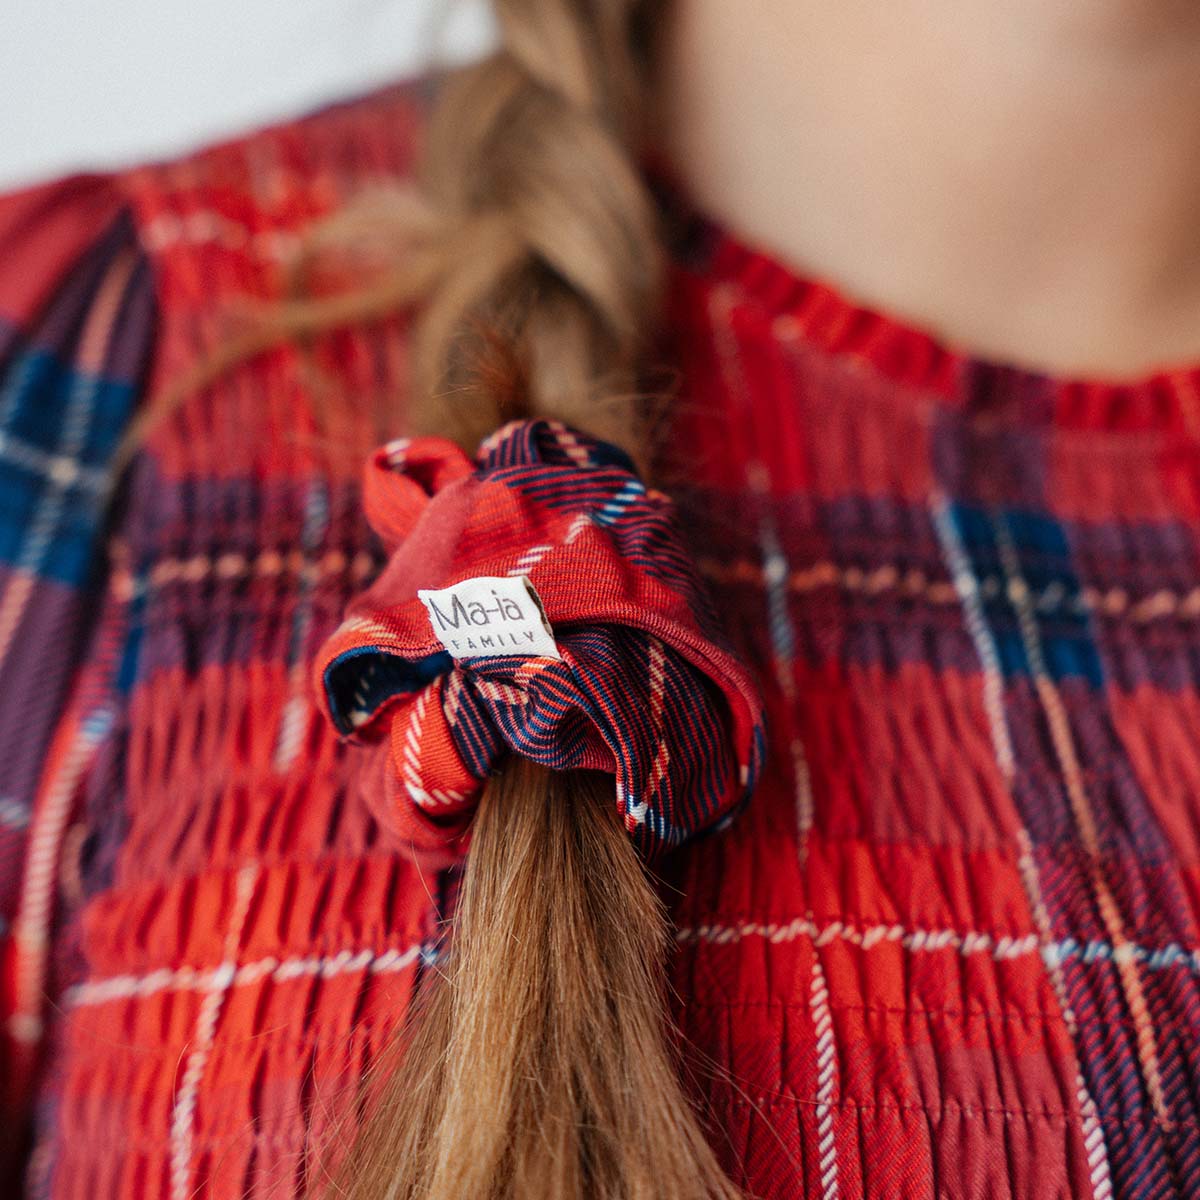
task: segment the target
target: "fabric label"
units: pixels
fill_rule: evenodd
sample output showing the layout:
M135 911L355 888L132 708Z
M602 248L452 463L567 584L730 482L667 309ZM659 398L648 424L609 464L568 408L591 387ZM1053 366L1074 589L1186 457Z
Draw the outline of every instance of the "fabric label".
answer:
M418 590L418 597L426 607L433 630L447 651L457 659L485 656L535 656L561 659L537 594L527 577L474 577L441 590Z

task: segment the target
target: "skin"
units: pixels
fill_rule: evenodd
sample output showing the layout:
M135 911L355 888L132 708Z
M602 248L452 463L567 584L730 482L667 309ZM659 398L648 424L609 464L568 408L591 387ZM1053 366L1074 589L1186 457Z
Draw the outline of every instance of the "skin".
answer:
M656 135L699 208L805 274L822 278L853 298L926 329L963 351L1052 373L1119 379L1200 360L1200 2L1189 0L769 0L676 0L658 27Z

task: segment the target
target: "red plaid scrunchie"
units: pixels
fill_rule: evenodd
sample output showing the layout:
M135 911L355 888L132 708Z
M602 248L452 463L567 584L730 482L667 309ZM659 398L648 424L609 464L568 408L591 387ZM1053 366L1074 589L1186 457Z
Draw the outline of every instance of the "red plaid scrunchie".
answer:
M316 673L320 698L340 733L379 745L371 802L384 827L420 849L460 849L482 782L500 758L513 752L555 769L599 769L615 774L617 808L640 851L648 856L728 820L753 787L763 755L762 709L750 678L721 639L666 496L642 485L625 453L549 420L510 423L482 445L474 464L452 443L437 437L395 441L377 451L367 465L364 500L368 519L392 555L376 582L350 604L344 622L318 654Z

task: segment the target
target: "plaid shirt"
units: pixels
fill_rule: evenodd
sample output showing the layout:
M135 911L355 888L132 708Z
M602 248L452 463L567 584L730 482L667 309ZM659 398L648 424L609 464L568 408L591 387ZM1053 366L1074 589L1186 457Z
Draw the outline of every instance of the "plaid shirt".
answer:
M677 937L672 980L686 1075L730 1175L759 1198L1181 1197L1200 1193L1200 369L1189 367L1124 384L1049 378L970 358L773 261L662 190L674 242L662 353L684 380L658 480L674 497L729 634L767 700L769 753L756 798L732 827L663 863ZM287 254L306 225L362 188L406 175L419 141L426 98L408 85L164 165L58 183L0 201L0 999L6 1043L4 1128L34 1196L286 1196L301 1191L364 1069L391 1038L438 943L445 875L416 865L371 818L355 787L362 760L314 709L308 681L316 651L381 564L357 490L362 459L386 434L368 416L403 391L407 326L402 318L266 354L230 373L155 426L116 491L111 456L135 409L228 336L228 301L282 295Z

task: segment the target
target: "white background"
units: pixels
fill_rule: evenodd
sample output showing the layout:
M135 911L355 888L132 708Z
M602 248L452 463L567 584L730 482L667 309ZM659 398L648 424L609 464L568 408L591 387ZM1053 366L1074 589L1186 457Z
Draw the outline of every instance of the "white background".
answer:
M290 115L418 71L434 57L465 58L485 50L492 30L483 0L7 0L0 39L0 188L6 189L73 169L114 165L165 154Z

